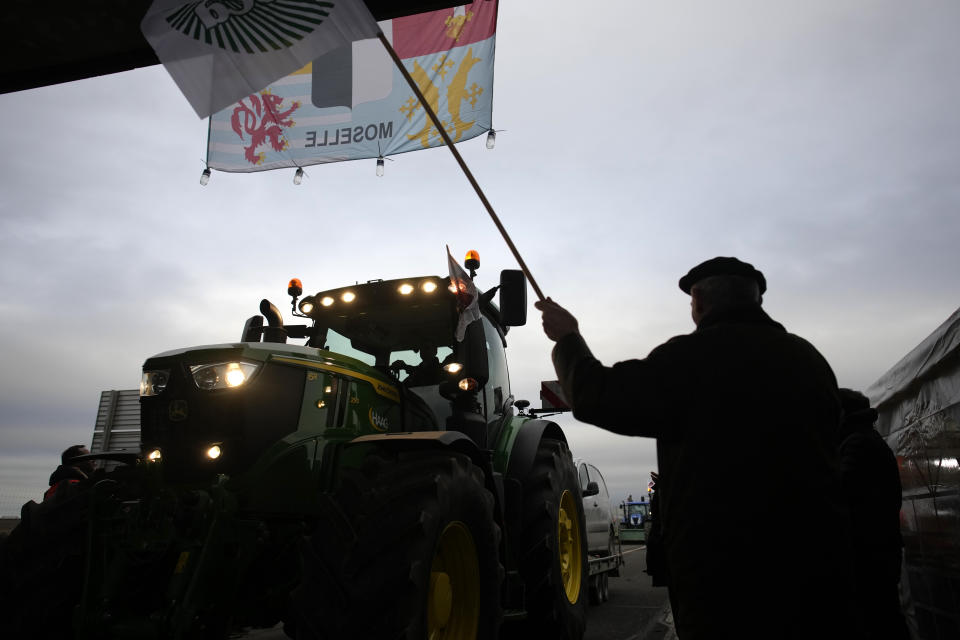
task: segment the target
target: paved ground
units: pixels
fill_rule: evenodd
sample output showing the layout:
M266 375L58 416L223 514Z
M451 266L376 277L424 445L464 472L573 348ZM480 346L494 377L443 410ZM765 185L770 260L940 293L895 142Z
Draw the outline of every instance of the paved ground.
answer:
M623 549L625 565L621 568L620 577L609 579L610 598L608 602L589 608L587 630L583 640L667 640L674 637L665 588L651 586L650 577L643 572L645 565L645 547L641 545L625 545Z

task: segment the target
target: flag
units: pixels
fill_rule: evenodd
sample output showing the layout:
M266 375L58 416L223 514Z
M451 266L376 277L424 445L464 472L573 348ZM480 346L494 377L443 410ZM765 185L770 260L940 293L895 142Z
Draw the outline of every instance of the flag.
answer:
M450 289L455 295L457 300L458 322L455 335L457 341L461 342L464 338L467 325L481 317L481 313L479 307L477 290L472 280L460 266L450 253L449 247L447 247L450 282Z
M328 52L343 47L356 40L376 38L378 25L362 0L154 0L141 23L141 30L163 64L199 116L204 118L252 94Z
M443 145L443 140L379 40L360 40L328 52L261 91L252 92L211 117L207 154L208 167L224 171L247 172L384 156ZM471 139L492 129L492 97L497 1L479 0L471 4L379 22L380 28L455 142Z
M557 381L542 381L540 394L541 402L541 408L559 411L570 411L571 408L565 397L561 384Z

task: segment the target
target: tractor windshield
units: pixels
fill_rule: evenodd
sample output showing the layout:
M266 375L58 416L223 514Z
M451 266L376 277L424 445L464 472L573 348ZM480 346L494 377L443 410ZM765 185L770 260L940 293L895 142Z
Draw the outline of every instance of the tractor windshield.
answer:
M399 363L406 364L406 368L397 367L396 371L398 378L409 386L418 386L431 383L427 381L430 368L436 362L442 364L452 356L453 350L451 346L437 346L429 345L415 348L390 351L387 360L390 364ZM371 366L377 366L376 355L354 347L349 338L340 334L331 328L327 328L325 348L333 352L351 357ZM421 375L411 375L417 372Z
M442 421L450 411L448 401L441 398L438 390L442 369L452 359L454 351L454 332L457 320L456 302L445 278L434 276L388 281L377 281L318 293L310 298L313 307L309 314L319 331L311 341L312 345L354 358L384 371L392 371L405 386L423 398Z

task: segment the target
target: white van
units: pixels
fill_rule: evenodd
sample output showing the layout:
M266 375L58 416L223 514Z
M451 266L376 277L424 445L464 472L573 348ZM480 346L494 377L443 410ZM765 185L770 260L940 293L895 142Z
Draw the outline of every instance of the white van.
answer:
M606 483L598 468L581 458L575 458L574 462L577 468L582 495L586 523L588 554L605 557L613 555L616 544L617 521Z

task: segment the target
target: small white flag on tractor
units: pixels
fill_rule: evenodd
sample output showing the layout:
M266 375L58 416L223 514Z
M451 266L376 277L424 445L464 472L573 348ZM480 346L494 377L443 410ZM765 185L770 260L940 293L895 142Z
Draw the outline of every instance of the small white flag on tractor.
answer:
M463 341L467 325L481 317L479 307L477 290L472 280L452 256L447 245L450 282L450 289L456 296L457 300L458 322L455 335L457 342Z
M324 54L359 40L378 37L378 25L362 0L154 0L141 23L141 30L163 64L199 116L204 118L264 88L272 82L306 65Z

